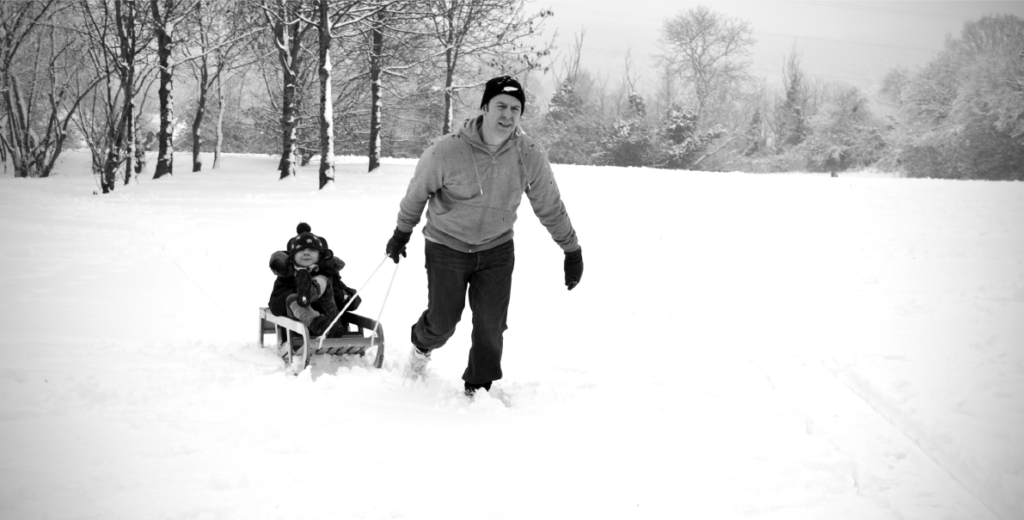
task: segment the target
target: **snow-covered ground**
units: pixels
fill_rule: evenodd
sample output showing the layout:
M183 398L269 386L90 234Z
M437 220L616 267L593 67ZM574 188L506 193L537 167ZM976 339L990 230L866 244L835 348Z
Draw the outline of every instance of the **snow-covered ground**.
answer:
M257 338L257 308L266 303L273 280L266 261L306 220L348 264L342 277L356 287L380 264L414 161L391 161L370 175L361 159L340 163L336 190L316 191L316 167L304 168L297 179L277 181L272 157L228 156L221 171L187 172L188 158L180 155L173 178L140 181L99 196L84 153L67 153L55 178L26 180L0 174L0 519L415 519L680 518L723 519L1023 519L1024 497L1024 184L899 179L884 176L756 175L556 166L556 175L583 246L586 269L581 286L569 293L562 284L562 254L524 203L516 230L517 265L504 361L506 378L473 402L461 395L461 376L468 350L468 316L450 343L435 354L428 381L413 383L402 378L410 327L426 303L422 234L416 233L382 316L388 340L384 370L359 359L320 359L296 378ZM376 316L394 267L389 260L364 290L363 314Z

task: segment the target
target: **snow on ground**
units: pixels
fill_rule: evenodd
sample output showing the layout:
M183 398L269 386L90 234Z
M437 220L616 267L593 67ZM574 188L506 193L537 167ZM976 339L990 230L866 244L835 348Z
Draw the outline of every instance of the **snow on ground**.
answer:
M562 286L561 254L524 203L516 234L517 264L504 363L506 378L473 402L461 395L461 375L468 351L468 316L451 342L434 356L430 379L415 383L402 379L409 327L425 306L422 237L417 231L383 313L387 344L385 368L374 370L366 360L321 358L296 378L257 338L257 308L265 304L274 279L265 262L306 220L347 263L343 279L358 287L379 264L415 161L388 161L372 175L359 160L341 159L336 189L317 192L315 165L295 179L277 181L272 157L228 156L221 171L185 172L183 155L174 177L153 182L150 176L99 196L85 153L67 153L55 178L26 180L0 174L0 350L0 518L157 519L473 518L1024 519L1024 226L1024 184L896 179L882 176L756 175L559 166L555 172L584 249L586 276L572 293ZM364 290L363 314L376 316L394 266L388 261Z

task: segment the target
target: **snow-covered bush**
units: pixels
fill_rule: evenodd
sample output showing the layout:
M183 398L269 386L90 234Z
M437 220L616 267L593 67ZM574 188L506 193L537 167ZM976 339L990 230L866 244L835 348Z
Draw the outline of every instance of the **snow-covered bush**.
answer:
M797 147L806 159L807 167L813 171L839 171L873 164L882 156L887 147L882 124L871 114L867 99L857 88L847 87L840 89L827 101L810 121L810 131L802 144Z
M895 136L895 162L910 177L942 177L966 179L1024 179L1024 78L1024 20L1010 15L1000 15L966 23L959 39L949 39L944 52L911 80L906 101L900 113Z

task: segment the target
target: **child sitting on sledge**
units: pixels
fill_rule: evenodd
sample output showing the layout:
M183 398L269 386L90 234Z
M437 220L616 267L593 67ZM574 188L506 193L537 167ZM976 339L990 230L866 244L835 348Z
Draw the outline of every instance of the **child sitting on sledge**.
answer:
M272 313L278 316L286 316L302 322L312 337L320 336L349 301L356 292L341 281L340 271L346 264L335 256L324 238L313 234L309 225L303 222L296 227L297 235L289 240L285 250L272 253L269 265L276 277L268 305ZM348 307L347 311L354 311L361 304L359 296ZM335 327L332 332L343 332L341 327Z

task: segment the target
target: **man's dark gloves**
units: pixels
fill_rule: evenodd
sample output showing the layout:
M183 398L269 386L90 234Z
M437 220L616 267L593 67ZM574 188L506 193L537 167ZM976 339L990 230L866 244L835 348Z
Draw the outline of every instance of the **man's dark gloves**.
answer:
M572 290L580 281L583 273L582 249L574 251L565 253L564 267L565 275L565 284L568 290Z
M396 228L393 235L387 244L386 253L397 264L399 261L399 255L406 258L406 246L411 237L412 232L403 232Z

